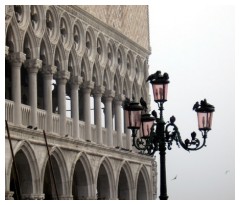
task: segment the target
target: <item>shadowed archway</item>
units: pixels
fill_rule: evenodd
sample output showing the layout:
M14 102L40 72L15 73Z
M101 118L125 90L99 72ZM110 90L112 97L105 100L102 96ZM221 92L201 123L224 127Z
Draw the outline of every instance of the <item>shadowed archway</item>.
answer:
M57 199L57 196L52 175L50 167L50 163L49 160L48 160L45 171L44 178L43 192L45 195L45 200L52 200ZM57 190L58 196L61 196L63 192L61 176L57 161L56 160L54 156L51 156L51 158L54 174L54 178L55 176Z
M72 190L73 199L78 200L82 200L87 199L88 195L89 197L88 188L88 183L86 173L83 165L81 161L82 160L78 160L76 164L73 177Z
M32 175L30 167L28 160L26 156L22 150L19 150L15 156L16 166L18 174L19 183L20 187L21 199L30 199L30 196L33 192L33 186ZM19 199L16 194L17 190L17 184L15 180L14 179L14 172L13 165L11 169L10 186L10 191L12 191L14 192L13 197L15 199Z

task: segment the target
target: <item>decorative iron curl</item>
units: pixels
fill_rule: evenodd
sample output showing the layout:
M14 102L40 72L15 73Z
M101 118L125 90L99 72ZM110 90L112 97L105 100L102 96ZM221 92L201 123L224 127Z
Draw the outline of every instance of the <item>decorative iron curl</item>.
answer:
M139 150L143 154L151 155L152 156L158 149L156 143L154 141L154 134L152 131L150 137L144 137L146 138L140 137L142 138L137 138L137 130L134 130L132 136L133 137L132 144L133 142L132 146L133 146Z
M175 121L176 119L173 115L170 119L170 122L166 125L165 130L166 144L167 143L168 150L171 150L173 141L175 141L177 146L180 147L181 144L181 147L188 151L195 151L200 149L204 146L206 146L207 131L202 131L203 141L202 145L200 145L200 140L196 138L196 132L192 132L191 135L191 140L187 139L183 142L179 130L178 132L178 128L175 124ZM169 127L173 127L172 130L173 131L170 131Z

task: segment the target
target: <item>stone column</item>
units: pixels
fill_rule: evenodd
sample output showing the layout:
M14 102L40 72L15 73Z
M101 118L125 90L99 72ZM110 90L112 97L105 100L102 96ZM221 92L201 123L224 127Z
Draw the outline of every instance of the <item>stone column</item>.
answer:
M46 110L47 114L47 118L46 123L47 123L46 127L46 131L51 133L53 131L53 127L52 110L52 83L53 75L56 71L56 66L52 66L51 65L47 66L44 66L42 70L43 74L44 86L44 109Z
M38 70L42 67L42 61L38 59L31 59L25 61L25 67L26 67L28 71L29 81L29 104L31 107L31 115L30 120L31 124L33 127L37 127L37 74Z
M84 112L85 128L85 140L88 141L92 141L91 130L91 121L90 104L90 95L92 88L93 90L94 84L94 83L90 81L86 81L88 82L84 82L83 86L84 108Z
M58 92L58 111L60 115L60 136L64 137L67 133L66 132L66 86L67 80L68 80L70 76L70 72L69 72L65 70L62 70L57 72L57 76Z
M13 121L15 125L21 125L22 121L21 104L21 69L20 71L23 62L26 60L26 56L24 53L20 52L16 53L12 53L9 57L9 59L11 63L12 81L12 98L14 102L14 116Z
M112 101L115 94L115 92L111 90L106 90L108 91L105 91L104 97L105 113L105 125L107 129L107 136L108 142L108 146L113 147L113 134L112 130L113 132L112 117Z
M102 126L101 105L101 101L102 93L104 92L105 88L102 86L98 86L96 87L95 87L92 93L93 93L94 99L94 122L96 126L97 139L97 143L99 144L103 144L102 133Z
M114 102L115 108L115 125L117 133L117 147L121 148L122 146L123 148L122 137L122 122L123 124L121 112L122 108L121 109L122 105L122 102L124 98L124 96L120 94L120 95L115 96Z
M71 115L73 119L73 136L71 136L75 139L80 139L79 134L79 103L78 105L79 99L78 94L79 86L82 82L82 78L79 76L73 76L71 79Z

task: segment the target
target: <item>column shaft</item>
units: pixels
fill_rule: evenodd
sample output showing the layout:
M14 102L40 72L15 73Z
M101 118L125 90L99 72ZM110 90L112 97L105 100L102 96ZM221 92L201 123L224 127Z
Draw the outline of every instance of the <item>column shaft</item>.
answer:
M79 132L79 98L78 94L79 86L82 81L82 78L78 76L76 76L71 78L71 115L73 119L73 135L72 137L76 139L80 139Z
M126 135L126 148L130 150L132 150L131 133L130 129L128 129L126 123L126 119L127 115L126 117L126 112L124 112L124 122L125 120L124 125L124 132Z
M13 121L15 125L21 125L22 121L21 104L21 70L21 63L17 64L18 63L14 63L13 65L12 63L12 98L14 102L14 116Z
M113 145L113 134L112 129L113 131L112 114L112 102L113 98L111 97L105 97L105 125L107 129L107 136L108 142L108 146L112 147Z
M91 89L85 87L83 93L84 91L84 112L85 128L85 140L90 141L92 141L91 132L91 123L90 106L90 95Z
M58 80L58 111L60 115L60 136L65 136L66 134L66 82L63 81L65 80Z
M29 104L31 107L31 119L30 121L32 126L35 127L37 126L37 82L36 73L34 72L29 72L29 100Z
M117 146L119 147L123 147L122 138L122 120L121 109L122 101L118 100L116 100L114 101L115 107L115 123L117 134Z
M58 111L60 115L60 136L64 136L63 137L67 134L66 131L66 85L68 78L69 80L70 74L69 72L65 70L62 70L57 72L57 76L58 92Z
M42 65L42 61L37 59L30 59L32 60L27 60L25 63L25 67L26 67L28 71L29 81L29 103L31 107L31 116L30 123L33 127L37 127L37 74L38 70Z
M52 110L52 83L53 75L50 73L45 73L44 76L44 108L46 111L47 118L46 123L46 130L47 132L51 132L53 131L53 127Z
M101 98L102 94L98 93L100 94L95 94L94 97L94 122L96 126L97 139L97 143L100 144L104 143L103 142L102 135L102 127L101 106Z
M26 57L24 53L18 52L20 53L14 53L9 56L9 59L11 63L12 83L12 98L14 102L14 117L13 121L15 125L21 125L22 121L21 104L21 67L23 62L25 61Z

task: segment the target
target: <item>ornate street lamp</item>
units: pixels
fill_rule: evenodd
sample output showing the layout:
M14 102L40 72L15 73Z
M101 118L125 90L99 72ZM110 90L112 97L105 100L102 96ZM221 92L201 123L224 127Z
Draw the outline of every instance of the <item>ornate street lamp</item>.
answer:
M152 112L152 116L147 113L147 105L145 101L141 97L140 101L141 107L138 103L126 98L123 106L126 113L127 119L127 127L132 130L132 145L145 154L152 156L158 150L160 154L160 194L159 198L162 200L168 200L167 192L166 177L166 172L165 159L166 149L171 150L172 144L174 140L179 148L181 144L181 147L188 151L195 151L200 149L206 145L207 132L211 130L212 120L213 113L215 110L214 106L207 103L206 99L203 100L194 104L193 109L197 112L198 122L198 127L202 134L203 142L201 143L199 139L196 138L196 133L194 132L191 133L191 140L187 139L183 141L176 125L175 124L176 119L173 115L168 123L166 124L163 118L163 105L167 100L168 85L169 81L169 77L167 73L161 75L161 71L158 71L150 76L146 79L152 84L154 100L158 105L160 113L158 118L157 113L154 109ZM139 137L137 132L140 128Z

